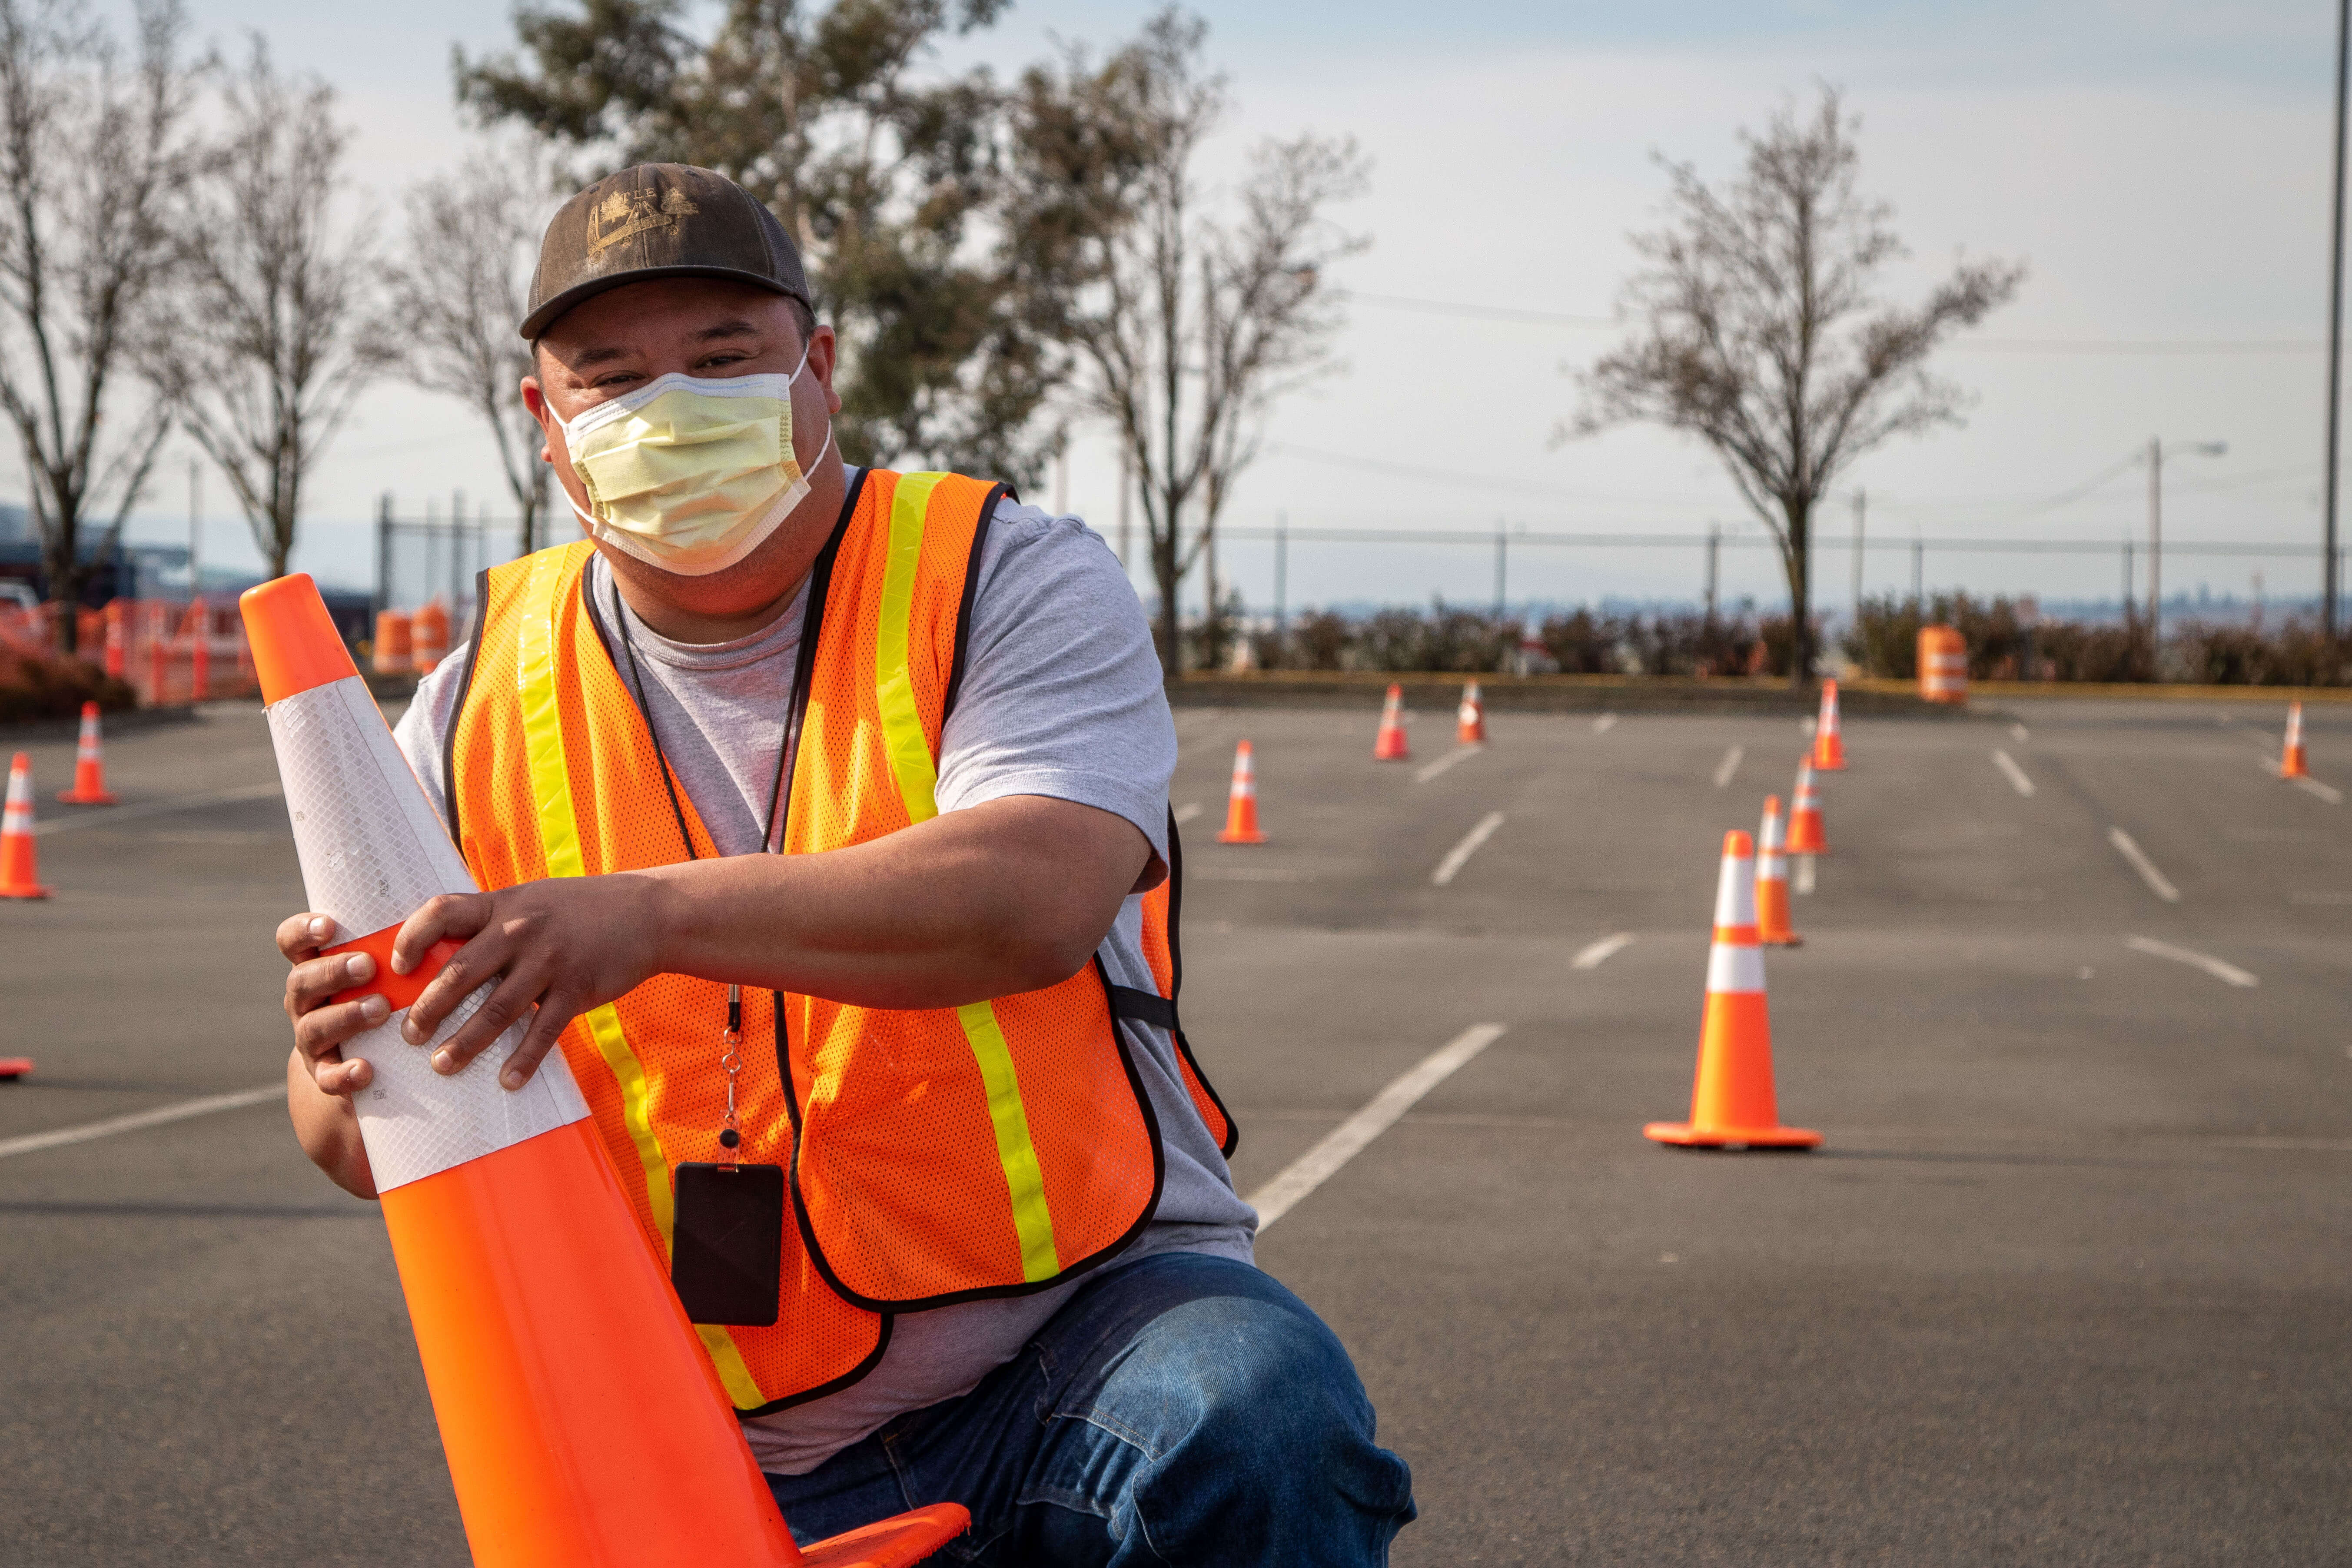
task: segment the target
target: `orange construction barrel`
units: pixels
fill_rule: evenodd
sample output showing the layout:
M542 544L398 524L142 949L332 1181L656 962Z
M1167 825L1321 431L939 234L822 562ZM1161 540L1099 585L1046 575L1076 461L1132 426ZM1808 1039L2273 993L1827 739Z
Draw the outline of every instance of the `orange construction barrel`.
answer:
M1944 626L1922 626L1917 637L1917 662L1920 696L1927 701L1963 706L1968 699L1968 655L1965 638L1958 629Z
M410 616L404 611L387 609L377 614L373 655L373 665L376 673L408 673L412 667L412 623Z
M436 599L418 608L412 617L412 669L420 676L430 674L448 654L449 636L449 617L447 608Z

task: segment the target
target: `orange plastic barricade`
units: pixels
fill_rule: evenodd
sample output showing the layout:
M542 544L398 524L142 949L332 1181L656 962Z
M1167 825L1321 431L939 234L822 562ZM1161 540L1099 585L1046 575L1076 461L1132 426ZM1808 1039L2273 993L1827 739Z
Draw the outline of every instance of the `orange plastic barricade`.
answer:
M97 701L86 701L82 707L78 741L75 776L72 787L59 794L58 800L65 804L102 805L115 805L117 797L107 790L104 778L100 710Z
M1764 964L1757 926L1754 861L1748 836L1734 829L1725 837L1698 1058L1689 1120L1682 1123L1650 1123L1643 1128L1644 1137L1666 1144L1737 1149L1811 1149L1822 1142L1819 1131L1780 1125L1773 1076Z
M1817 771L1827 772L1843 771L1845 765L1842 734L1837 681L1833 679L1823 681L1811 763Z
M412 619L406 612L386 608L376 616L372 661L375 673L409 673L413 668Z
M418 676L430 674L448 655L450 628L448 610L437 599L418 608L412 616L412 668Z
M49 898L52 889L39 883L34 826L33 795L29 757L20 751L12 756L4 806L0 806L0 899L35 900Z
M1484 744L1487 738L1483 696L1479 683L1475 679L1466 682L1457 713L1457 742L1463 744Z
M1230 791L1227 826L1217 835L1219 843L1254 845L1265 842L1259 828L1252 744L1245 738L1237 744Z
M474 1561L481 1568L793 1568L804 1563L887 1568L918 1561L967 1526L961 1507L938 1504L803 1552L795 1546L691 1324L630 1211L580 1092L559 1050L520 1090L503 1089L497 1076L524 1032L519 1024L457 1075L434 1073L429 1056L451 1025L423 1047L401 1040L405 1002L425 972L394 978L387 967L344 999L381 988L394 1005L384 1023L343 1046L345 1058L369 1061L373 1077L355 1103ZM475 886L394 742L309 577L296 574L253 588L241 599L312 909L335 920L342 947L381 941L426 898ZM461 1021L488 987L457 1010Z
M1410 751L1402 719L1402 685L1391 683L1387 691L1373 754L1376 761L1409 760Z
M1940 626L1923 626L1917 634L1916 651L1920 696L1927 701L1960 705L1968 700L1968 656L1965 637L1955 628Z

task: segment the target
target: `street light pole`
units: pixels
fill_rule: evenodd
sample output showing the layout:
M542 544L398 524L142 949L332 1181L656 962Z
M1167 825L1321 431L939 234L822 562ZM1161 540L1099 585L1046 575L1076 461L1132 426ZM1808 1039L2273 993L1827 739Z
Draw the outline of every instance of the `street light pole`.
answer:
M2323 631L2331 645L2336 637L2338 616L2336 560L2345 218L2345 174L2347 117L2347 65L2352 65L2352 0L2339 0L2331 192L2332 225L2324 500Z
M2150 437L2146 458L2148 473L2148 532L2149 536L2148 588L2148 625L2151 652L2160 644L2161 563L2161 474L2165 450L2160 437ZM2174 444L2179 453L2219 458L2227 452L2227 443L2221 440Z

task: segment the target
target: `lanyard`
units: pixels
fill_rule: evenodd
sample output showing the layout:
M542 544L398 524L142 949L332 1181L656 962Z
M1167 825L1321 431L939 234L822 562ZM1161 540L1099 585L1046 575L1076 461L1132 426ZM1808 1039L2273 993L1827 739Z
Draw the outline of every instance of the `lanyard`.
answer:
M613 577L614 617L629 667L630 680L648 731L680 838L689 861L699 858L686 824L672 768L662 745L629 628L630 613ZM740 984L729 984L719 1064L726 1076L725 1113L718 1141L731 1157L740 1143L736 1083L741 1068L742 1011ZM780 841L772 852L769 843L777 837L797 674L796 668L787 682L783 728L770 804L762 826L761 853L782 853Z

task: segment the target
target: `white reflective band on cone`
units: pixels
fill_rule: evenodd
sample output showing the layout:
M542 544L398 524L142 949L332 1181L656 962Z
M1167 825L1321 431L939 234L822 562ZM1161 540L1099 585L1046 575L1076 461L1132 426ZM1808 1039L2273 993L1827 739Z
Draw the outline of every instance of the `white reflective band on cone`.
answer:
M1717 928L1754 926L1757 922L1753 858L1727 857L1722 860L1714 922Z
M1711 947L1706 984L1708 994L1762 993L1765 989L1765 971L1761 949L1756 946L1732 945L1717 942Z
M436 895L478 891L361 679L350 677L283 698L267 710L310 909L337 921L332 946L394 926ZM381 1193L586 1117L587 1109L560 1050L551 1051L522 1090L507 1091L497 1077L527 1026L518 1022L457 1076L433 1071L431 1053L478 1007L491 987L487 984L457 1008L427 1045L412 1047L399 1036L404 1010L341 1047L345 1059L368 1059L375 1079L354 1098L375 1182Z

